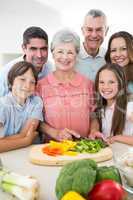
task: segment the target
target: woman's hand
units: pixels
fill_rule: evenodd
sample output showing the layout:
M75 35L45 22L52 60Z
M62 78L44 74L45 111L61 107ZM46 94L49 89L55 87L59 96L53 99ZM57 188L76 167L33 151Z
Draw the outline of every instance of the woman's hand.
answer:
M80 138L80 135L74 131L67 128L66 128L62 130L59 130L56 134L56 138L55 139L59 141L68 140L73 140L73 137L78 138Z

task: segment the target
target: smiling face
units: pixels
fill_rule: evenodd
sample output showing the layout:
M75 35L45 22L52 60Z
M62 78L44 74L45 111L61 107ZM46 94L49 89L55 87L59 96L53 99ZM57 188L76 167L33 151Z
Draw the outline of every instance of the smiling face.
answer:
M99 73L99 77L98 88L99 92L103 98L107 100L107 104L109 105L113 103L115 100L116 95L117 97L118 91L118 81L116 75L114 74L115 73L109 70L105 69L103 70Z
M53 57L55 64L56 69L62 71L66 72L67 71L72 71L75 65L76 61L76 57L77 55L75 47L73 43L61 43L57 45L54 49L52 53L53 53Z
M126 66L129 62L130 61L129 58L127 48L126 42L124 38L120 37L118 38L114 38L111 43L110 48L110 58L112 63L114 63L118 64L122 67Z
M47 42L43 39L39 38L34 38L30 39L28 44L22 46L24 53L26 56L26 61L32 63L35 67L35 68L38 73L41 72L42 69L44 64L47 62L48 54L48 46Z
M104 17L102 16L98 17L86 16L83 27L82 26L82 31L84 38L84 44L86 49L89 54L93 56L94 54L94 57L97 53L99 48L103 41L105 36L106 36L107 32L106 21Z
M27 98L33 94L35 90L35 79L33 73L31 69L30 69L27 71L22 75L16 77L13 82L12 88L12 92L13 96L15 96L16 99L19 104L24 104Z

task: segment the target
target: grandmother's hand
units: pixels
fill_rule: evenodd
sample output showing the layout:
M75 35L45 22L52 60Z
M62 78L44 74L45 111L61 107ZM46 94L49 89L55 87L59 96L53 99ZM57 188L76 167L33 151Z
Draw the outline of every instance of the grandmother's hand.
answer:
M69 140L73 140L73 137L78 138L80 138L80 135L74 131L67 128L64 129L59 131L56 138L58 141Z

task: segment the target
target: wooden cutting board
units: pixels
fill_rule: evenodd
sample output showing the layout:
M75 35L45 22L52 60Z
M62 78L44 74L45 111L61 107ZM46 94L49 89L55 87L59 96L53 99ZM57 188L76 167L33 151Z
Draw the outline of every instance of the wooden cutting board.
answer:
M74 156L68 156L64 155L58 156L50 156L42 152L42 147L43 147L48 144L43 144L39 145L36 145L32 146L30 152L29 157L30 161L34 164L41 165L60 166L65 165L67 163L71 162L75 160L86 159L93 159L97 162L100 162L112 159L112 155L113 155L111 147L107 147L100 150L99 152L95 153L79 153L78 155Z

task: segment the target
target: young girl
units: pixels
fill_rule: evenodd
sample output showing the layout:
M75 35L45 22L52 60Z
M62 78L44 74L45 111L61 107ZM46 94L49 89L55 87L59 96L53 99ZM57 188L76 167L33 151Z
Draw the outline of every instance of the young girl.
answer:
M127 101L126 80L125 75L122 69L116 64L106 64L99 70L96 76L95 84L95 88L97 96L96 100L97 102L97 116L99 120L100 124L100 127L101 131L107 140L111 143L117 141L115 142L120 142L128 144L133 145L133 123L131 114L127 113L127 108L133 103ZM98 137L101 135L94 134L93 137Z
M37 82L37 75L33 65L30 63L23 61L15 64L9 72L8 77L8 82L10 91L8 95L5 96L0 98L0 152L16 149L18 148L27 146L31 144L37 135L36 129L37 129L39 122L39 120L43 120L42 114L42 110L43 106L42 101L39 96L34 96L33 94L35 90L35 86Z

